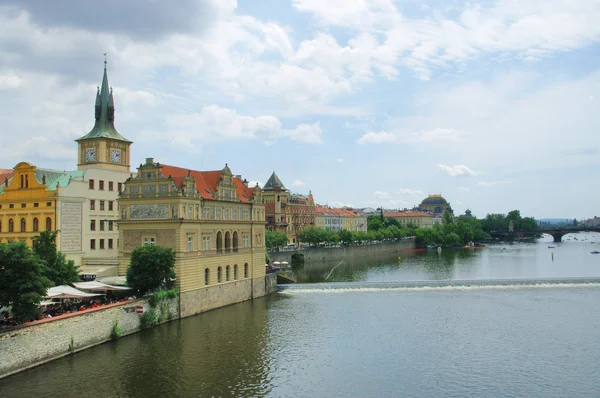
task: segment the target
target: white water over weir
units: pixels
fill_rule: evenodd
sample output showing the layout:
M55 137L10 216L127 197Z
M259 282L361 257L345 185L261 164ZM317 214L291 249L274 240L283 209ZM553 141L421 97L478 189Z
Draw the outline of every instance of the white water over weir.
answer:
M552 288L575 288L579 287L600 288L600 278L551 278L547 279L497 279L475 280L446 280L379 282L354 282L348 283L344 282L332 283L306 284L279 285L278 290L284 294L325 293L343 293L397 291L466 291L470 290L511 289Z

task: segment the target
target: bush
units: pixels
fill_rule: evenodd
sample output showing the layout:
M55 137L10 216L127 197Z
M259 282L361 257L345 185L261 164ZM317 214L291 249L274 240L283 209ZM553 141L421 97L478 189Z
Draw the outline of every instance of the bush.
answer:
M149 300L149 303L152 308L156 308L158 304L165 300L170 299L177 298L178 296L178 290L176 289L171 289L169 290L161 290L155 291L152 295Z
M145 313L140 316L140 328L142 329L146 329L157 325L158 323L158 317L156 312L153 308L149 308Z
M115 340L123 336L123 332L120 326L119 327L118 319L116 319L111 331L111 339Z

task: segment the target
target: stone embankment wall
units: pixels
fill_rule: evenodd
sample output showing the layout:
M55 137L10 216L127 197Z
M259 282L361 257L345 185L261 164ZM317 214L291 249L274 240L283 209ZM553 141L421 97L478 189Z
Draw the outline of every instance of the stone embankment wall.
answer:
M181 293L180 298L181 311L180 313L182 318L229 305L264 296L276 292L276 275L266 275L265 277L227 282L216 285Z
M78 314L65 318L52 319L40 324L0 333L0 378L47 362L110 340L113 326L117 320L124 336L140 330L140 319L142 315L135 312L136 306L143 305L146 311L151 307L147 300L135 300L107 308L102 308L86 313ZM179 317L178 299L169 299L167 305L169 314L161 314L161 304L155 310L163 322Z
M350 258L363 257L372 257L403 253L406 250L415 249L416 245L414 240L408 240L404 241L343 247L321 248L314 248L292 251L269 252L270 261L277 261L281 262L286 261L291 264L291 258L293 254L300 254L304 256L304 261L308 262L339 261Z

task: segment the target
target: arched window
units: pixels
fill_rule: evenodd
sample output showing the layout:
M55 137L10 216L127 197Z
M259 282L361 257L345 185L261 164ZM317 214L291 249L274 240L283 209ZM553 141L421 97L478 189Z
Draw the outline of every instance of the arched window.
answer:
M238 276L238 268L237 264L234 264L234 272L233 274L234 280L237 280Z
M228 230L225 234L225 250L226 252L230 252L231 250L231 236L229 231Z
M28 175L25 175L25 188L28 188Z
M217 269L217 283L221 283L222 268L220 265Z
M228 281L229 281L230 277L230 267L228 264L226 267L225 276L225 280Z
M24 175L21 175L20 178L20 188L24 188L25 187L24 180Z
M22 232L26 232L26 219L24 218L22 218L20 222L20 231Z
M246 264L248 263L244 264L244 278L248 278L248 264Z
M238 235L237 231L234 231L233 234L233 251L236 252L238 251Z
M2 222L0 219L0 232L2 232Z
M13 219L9 219L9 232L14 232L14 221Z
M223 247L223 240L222 233L219 231L217 234L216 240L217 252L219 255L222 251Z
M46 220L46 229L47 231L51 231L52 229L52 221L50 217L47 217Z
M206 285L210 284L209 283L210 272L208 268L206 268L204 272L204 284Z
M33 230L34 232L38 232L39 230L39 222L38 218L34 218L33 221Z

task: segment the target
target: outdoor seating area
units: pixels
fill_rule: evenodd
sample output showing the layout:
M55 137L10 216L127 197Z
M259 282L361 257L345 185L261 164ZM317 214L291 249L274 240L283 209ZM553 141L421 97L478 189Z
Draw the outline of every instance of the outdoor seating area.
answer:
M40 319L33 319L21 324L14 321L11 315L9 306L0 308L0 330L36 323L40 320L58 318L92 309L97 309L108 306L137 299L135 295L129 295L131 288L124 286L119 286L111 285L97 281L91 281L89 282L79 282L73 283L73 286L66 285L56 286L48 289L45 300L40 303L41 315Z

